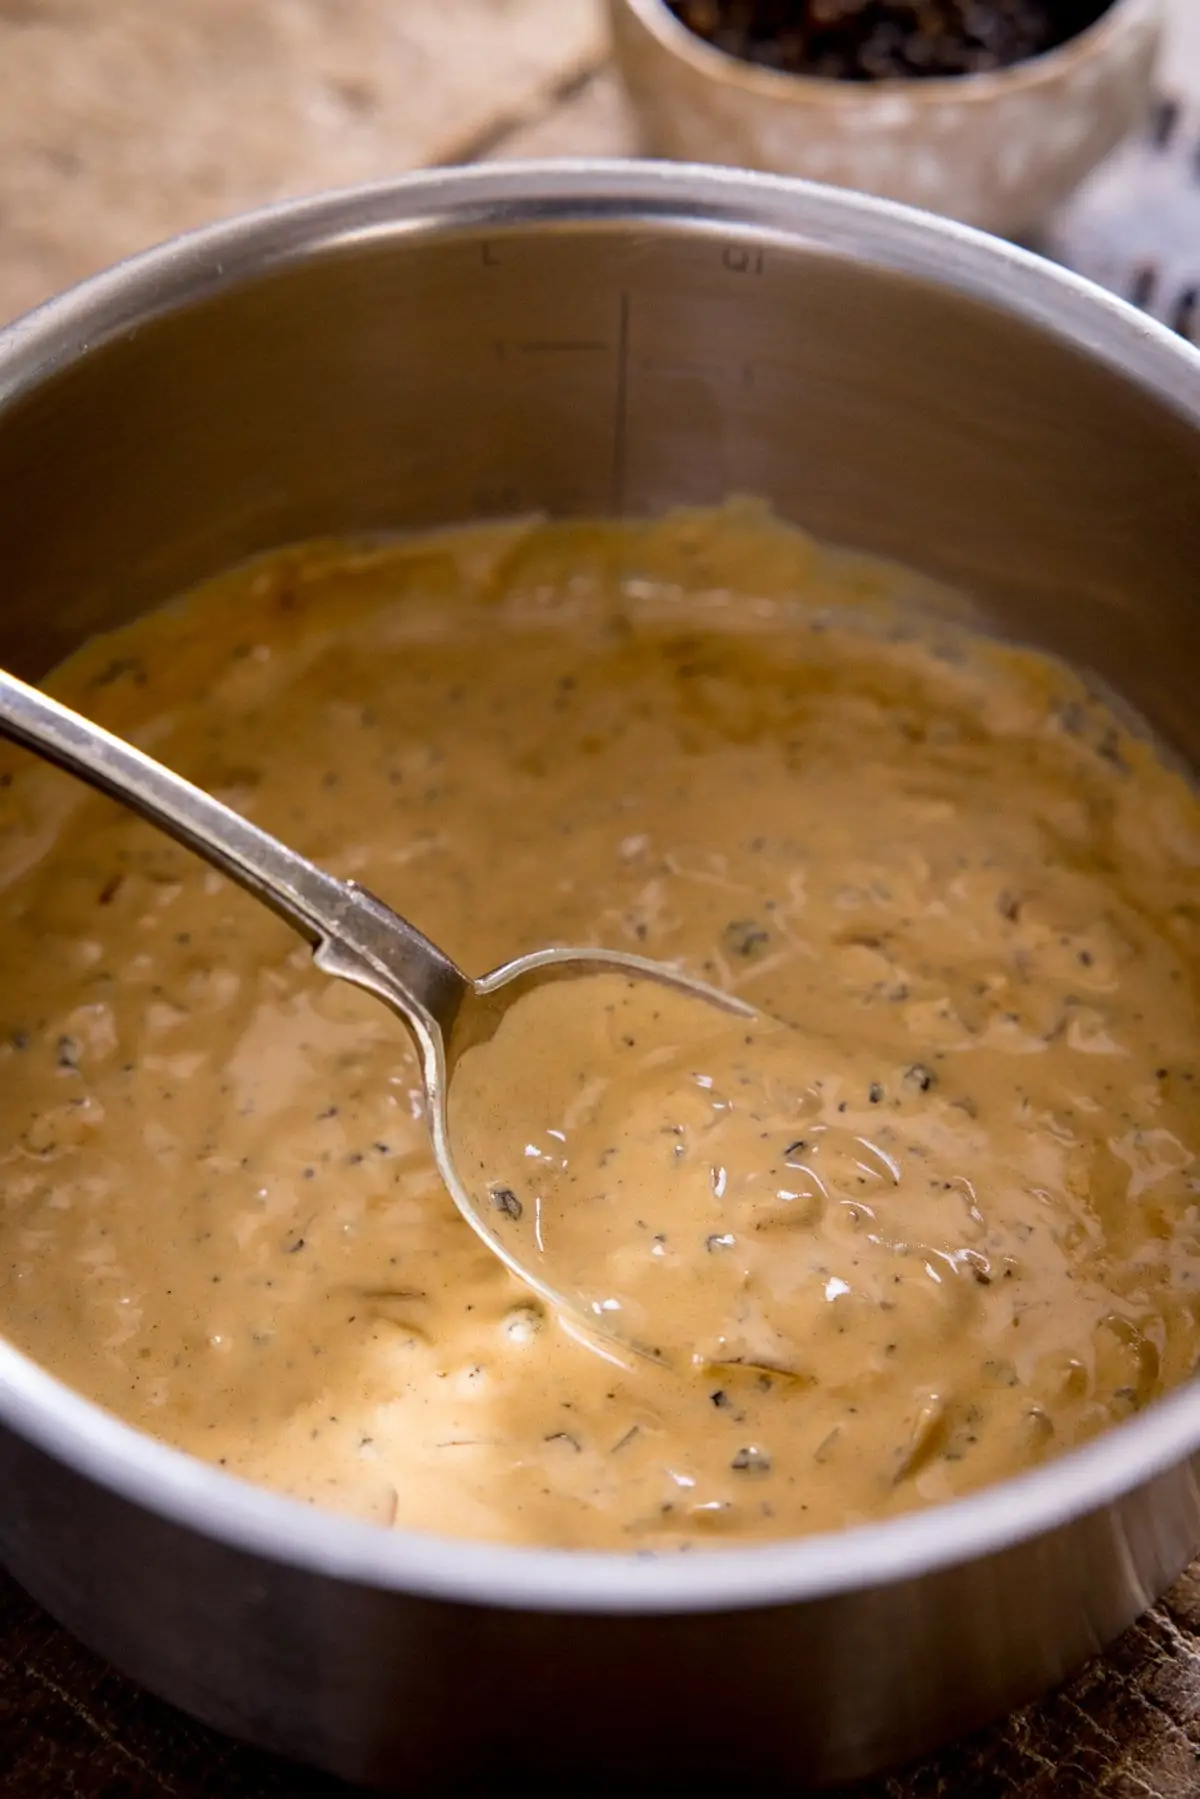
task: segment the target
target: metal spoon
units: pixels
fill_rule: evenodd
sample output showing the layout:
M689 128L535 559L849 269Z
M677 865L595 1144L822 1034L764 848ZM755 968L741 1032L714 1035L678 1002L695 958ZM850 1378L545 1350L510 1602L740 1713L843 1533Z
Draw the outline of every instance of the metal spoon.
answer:
M727 1012L753 1018L753 1008L664 964L633 955L594 949L547 948L505 963L479 979L472 979L422 933L355 882L339 880L130 744L4 671L0 671L0 732L124 804L192 850L276 912L314 947L314 962L324 973L367 990L400 1015L415 1041L421 1065L429 1132L439 1173L463 1217L508 1269L547 1302L585 1328L642 1354L662 1355L623 1332L618 1319L596 1307L585 1294L563 1292L516 1253L504 1234L505 1216L461 1178L452 1151L447 1098L456 1063L465 1051L490 1041L513 1005L539 985L558 980L617 973L656 981Z

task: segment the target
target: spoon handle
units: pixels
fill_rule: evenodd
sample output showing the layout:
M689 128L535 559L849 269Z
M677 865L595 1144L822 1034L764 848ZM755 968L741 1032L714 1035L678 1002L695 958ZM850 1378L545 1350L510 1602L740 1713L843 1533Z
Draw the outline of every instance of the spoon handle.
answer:
M412 1021L414 1012L438 1018L457 1001L466 979L430 941L364 889L334 877L138 749L8 673L0 669L0 731L143 816L263 901L317 948L317 961L326 971L375 992Z

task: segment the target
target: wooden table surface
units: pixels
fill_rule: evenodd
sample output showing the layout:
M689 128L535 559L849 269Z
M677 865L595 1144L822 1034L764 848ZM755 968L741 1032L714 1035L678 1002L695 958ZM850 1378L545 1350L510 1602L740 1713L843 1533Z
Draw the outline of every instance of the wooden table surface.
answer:
M636 134L609 66L598 0L0 0L0 322L122 255L205 220L286 195L387 175L432 162L544 155L634 153ZM857 1790L855 1799L1196 1799L1200 1794L1200 1568L1198 1563L1143 1622L1058 1694L920 1766ZM66 1635L0 1574L0 1796L15 1799L333 1799L348 1788L231 1743L134 1688ZM1200 0L1172 0L1178 32L1200 51Z

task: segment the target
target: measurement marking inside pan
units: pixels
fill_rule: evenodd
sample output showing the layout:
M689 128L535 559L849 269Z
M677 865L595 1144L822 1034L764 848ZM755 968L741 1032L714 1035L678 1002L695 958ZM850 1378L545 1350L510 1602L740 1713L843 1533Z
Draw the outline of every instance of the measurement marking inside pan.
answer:
M624 511L626 472L626 452L628 385L628 349L630 305L628 291L621 291L618 321L616 382L612 459L610 511L619 517Z

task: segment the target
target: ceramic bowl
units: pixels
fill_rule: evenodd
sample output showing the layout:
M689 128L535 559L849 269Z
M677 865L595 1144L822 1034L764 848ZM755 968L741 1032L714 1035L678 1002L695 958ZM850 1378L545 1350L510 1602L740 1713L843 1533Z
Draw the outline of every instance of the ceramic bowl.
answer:
M801 176L918 206L1009 237L1028 237L1140 119L1147 105L1162 25L1162 0L1116 0L1098 22L1056 50L1000 71L963 76L863 83L791 75L752 65L711 46L679 22L664 0L609 0L616 56L651 154Z

